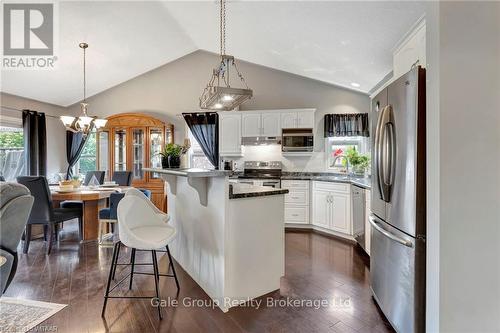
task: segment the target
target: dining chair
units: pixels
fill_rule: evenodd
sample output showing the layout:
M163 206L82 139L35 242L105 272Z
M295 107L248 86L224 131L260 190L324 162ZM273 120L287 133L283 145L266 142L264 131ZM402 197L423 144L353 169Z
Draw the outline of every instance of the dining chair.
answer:
M159 277L162 276L174 277L179 291L178 279L174 268L173 274L160 274L158 265L157 254L157 250L166 248L171 267L173 267L173 261L168 246L176 236L176 229L165 223L151 207L144 198L132 195L124 197L120 202L117 209L119 241L114 244L113 256L109 272L101 316L104 317L108 299L113 298L119 298L150 299L153 297L160 300ZM142 251L150 251L152 260L153 274L141 271L137 272L132 269L128 276L121 279L115 286L111 287L111 282L118 263L118 250L122 244L132 249L133 253L137 250ZM155 296L129 296L109 295L115 289L130 275L129 286L131 290L134 273L135 274L153 275L155 284ZM161 307L157 306L159 318L162 319Z
M111 180L117 183L118 185L123 186L131 186L133 177L133 175L131 171L114 171Z
M83 236L83 218L81 209L67 208L53 208L50 190L46 178L42 176L18 176L17 182L27 187L34 198L34 204L26 227L24 240L23 253L27 253L28 251L31 238L31 226L35 224L43 225L47 230L48 238L47 255L51 252L54 234L58 240L56 225L62 222L78 218L79 232L80 241Z
M87 186L90 182L94 175L101 186L104 182L105 176L105 171L90 171L86 173L83 183L84 186Z

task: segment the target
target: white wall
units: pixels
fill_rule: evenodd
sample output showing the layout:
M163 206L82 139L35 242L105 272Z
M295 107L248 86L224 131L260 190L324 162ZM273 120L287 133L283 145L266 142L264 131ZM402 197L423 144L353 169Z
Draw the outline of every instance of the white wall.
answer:
M429 6L427 15L428 41L428 145L428 276L427 332L500 332L500 111L500 2L441 2Z
M67 167L66 154L66 140L65 129L58 117L69 112L63 107L34 100L18 96L7 94L2 92L0 95L0 105L7 108L1 112L8 112L11 117L18 117L21 122L22 116L22 112L9 110L10 108L19 110L28 109L40 112L44 112L46 116L47 146L47 176L60 172L65 172Z
M175 123L175 142L181 142L184 137L184 121L179 115L183 112L191 112L199 110L198 105L198 99L209 79L212 70L219 62L219 56L205 51L197 51L188 55L98 94L88 99L90 114L101 116L108 116L112 114L128 112L143 112L151 114L165 121ZM328 113L349 113L368 112L370 107L369 96L363 94L314 80L250 63L240 61L237 66L254 92L253 98L242 105L241 110L300 108L317 108L315 118L316 126L316 136L315 151L320 152L324 151L323 130L323 116ZM79 104L69 106L73 112L78 112ZM301 165L305 164L303 160L293 161L294 164Z

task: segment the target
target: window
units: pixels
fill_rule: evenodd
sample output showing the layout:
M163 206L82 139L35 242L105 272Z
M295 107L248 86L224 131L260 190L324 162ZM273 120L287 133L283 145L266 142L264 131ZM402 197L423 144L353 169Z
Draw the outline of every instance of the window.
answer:
M354 137L329 137L325 139L326 143L326 148L325 150L328 157L327 160L327 167L329 170L340 171L345 170L345 158L335 158L338 156L345 156L346 150L350 147L355 147L358 152L362 154L366 154L369 153L368 144L369 146L369 140L365 137L358 136Z
M211 163L207 158L204 153L197 141L194 137L188 128L188 133L191 144L191 148L190 148L188 153L189 159L189 164L191 168L214 169L214 167Z
M79 159L77 166L78 174L85 174L90 171L93 171L97 169L96 158L97 153L96 146L96 132L91 132L88 137Z
M25 163L24 154L24 144L23 129L19 127L0 126L0 174L4 177L6 181L15 181L17 176L24 174L24 167Z

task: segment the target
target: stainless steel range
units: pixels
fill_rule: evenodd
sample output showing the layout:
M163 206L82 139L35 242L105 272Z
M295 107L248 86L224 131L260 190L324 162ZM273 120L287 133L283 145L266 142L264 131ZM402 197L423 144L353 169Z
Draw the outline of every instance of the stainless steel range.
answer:
M281 188L281 183L282 163L279 161L246 161L244 164L244 170L243 175L238 176L237 182L242 183L260 186L267 186L277 188Z

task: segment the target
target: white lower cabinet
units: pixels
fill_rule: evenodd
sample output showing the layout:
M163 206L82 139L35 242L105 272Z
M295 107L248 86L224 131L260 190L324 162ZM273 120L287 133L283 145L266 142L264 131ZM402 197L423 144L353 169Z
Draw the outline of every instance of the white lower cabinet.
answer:
M309 224L309 197L310 188L308 180L282 180L281 187L289 190L289 193L285 195L285 223L290 224Z
M312 224L318 226L329 229L330 227L331 206L330 203L330 192L323 190L313 189L312 198Z
M334 183L314 181L312 191L312 224L324 228L343 234L347 236L352 236L351 205L350 185L345 183Z

